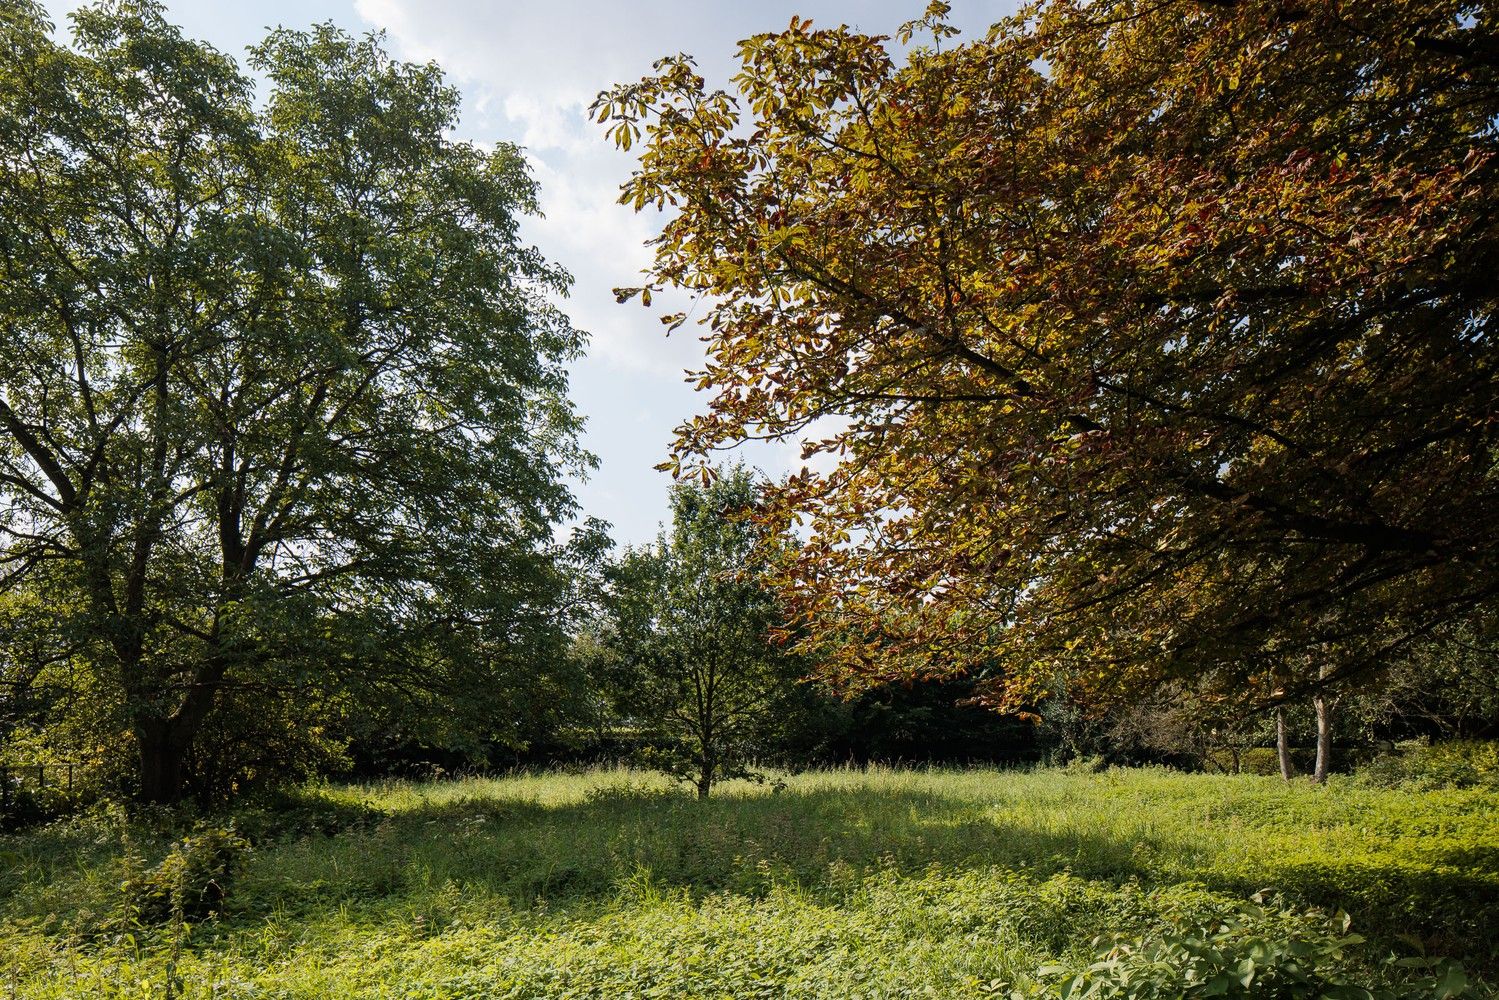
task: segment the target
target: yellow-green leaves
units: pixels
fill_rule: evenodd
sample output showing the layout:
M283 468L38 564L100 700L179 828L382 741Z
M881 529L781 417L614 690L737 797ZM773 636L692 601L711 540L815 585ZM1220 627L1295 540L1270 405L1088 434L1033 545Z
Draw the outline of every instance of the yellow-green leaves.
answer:
M672 466L683 474L750 436L802 441L808 466L770 495L771 517L806 520L812 534L780 580L827 653L828 675L846 685L975 670L997 703L1021 709L1062 671L1077 671L1079 697L1129 698L1166 679L1188 677L1256 703L1311 652L1337 658L1336 683L1363 677L1392 649L1488 606L1499 570L1499 549L1474 527L1499 519L1499 397L1491 262L1499 253L1494 25L1454 0L1289 9L1273 0L1072 3L1056 0L996 25L984 39L945 48L947 6L936 2L901 38L932 37L897 64L882 39L794 20L787 30L743 42L737 104L670 60L657 76L603 95L616 123L639 122L648 135L627 190L635 204L676 205L661 227L650 282L705 294L710 364L698 377L705 413L682 425Z

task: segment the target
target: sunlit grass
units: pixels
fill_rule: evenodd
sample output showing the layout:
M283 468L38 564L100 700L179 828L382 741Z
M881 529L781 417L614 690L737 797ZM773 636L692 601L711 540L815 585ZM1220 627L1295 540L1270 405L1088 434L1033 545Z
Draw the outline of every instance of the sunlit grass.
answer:
M1390 942L1403 933L1482 968L1492 964L1499 921L1499 795L1476 791L1392 792L1337 781L1325 788L1247 776L1192 776L1149 770L1088 773L877 769L819 771L761 784L729 782L702 804L660 777L617 769L420 783L392 781L311 788L274 808L242 809L234 822L256 840L222 915L191 928L174 965L185 997L373 997L610 996L641 982L641 996L960 996L993 979L1022 982L1042 963L1083 950L1095 934L1136 926L1168 900L1209 908L1266 888L1303 903L1346 908L1364 932ZM107 929L119 906L120 859L127 841L150 862L166 851L175 830L98 816L0 840L0 997L161 996L172 951L171 928Z

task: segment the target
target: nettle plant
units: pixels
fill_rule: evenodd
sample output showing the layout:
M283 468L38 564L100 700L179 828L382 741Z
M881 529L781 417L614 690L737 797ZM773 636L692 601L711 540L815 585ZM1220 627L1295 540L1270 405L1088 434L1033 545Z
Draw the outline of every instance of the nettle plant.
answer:
M1057 997L1063 1000L1183 1000L1202 997L1251 998L1258 1000L1410 1000L1418 997L1438 1000L1470 994L1467 976L1459 963L1417 955L1372 961L1361 953L1366 939L1352 932L1348 915L1284 908L1258 895L1227 914L1213 917L1184 913L1169 915L1164 925L1136 936L1120 935L1096 938L1097 958L1083 970L1053 965L1040 969L1040 982L1027 993L997 982L988 985L989 993L1012 997Z

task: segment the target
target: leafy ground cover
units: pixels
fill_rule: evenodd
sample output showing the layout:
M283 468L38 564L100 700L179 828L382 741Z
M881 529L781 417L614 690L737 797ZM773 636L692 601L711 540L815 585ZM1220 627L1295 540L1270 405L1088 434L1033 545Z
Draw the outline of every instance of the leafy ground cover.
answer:
M1499 793L1484 789L1393 791L1336 780L1324 788L1253 776L1184 775L1162 771L870 771L814 771L765 785L730 783L704 803L652 777L626 771L322 787L210 822L234 833L209 833L176 814L125 816L108 810L0 839L0 997L403 997L958 997L1060 991L1118 934L1137 939L1127 956L1214 955L1214 941L1276 933L1294 950L1315 938L1356 981L1374 984L1397 974L1429 976L1422 995L1487 994L1499 957ZM1217 925L1262 890L1273 894L1242 931ZM1421 953L1461 959L1467 972L1419 969ZM1150 937L1190 924L1205 933L1162 943ZM1345 910L1366 944L1343 934L1333 911ZM1252 946L1262 965L1278 946ZM1211 996L1235 984L1202 984ZM1406 964L1375 968L1391 954Z

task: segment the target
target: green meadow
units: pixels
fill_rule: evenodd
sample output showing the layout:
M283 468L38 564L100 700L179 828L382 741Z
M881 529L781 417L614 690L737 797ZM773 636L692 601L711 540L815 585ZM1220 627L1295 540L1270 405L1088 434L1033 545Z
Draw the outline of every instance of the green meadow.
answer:
M872 769L811 772L761 784L730 783L704 803L658 777L623 770L315 787L265 806L204 820L171 813L125 815L103 810L0 839L0 996L25 998L604 997L973 997L1040 991L1088 963L1114 937L1214 919L1260 893L1272 922L1282 910L1346 912L1357 935L1340 960L1377 978L1389 956L1441 955L1462 961L1470 995L1483 995L1499 963L1499 794L1482 790L1380 791L1343 778L1323 787L1265 777L1189 775L1149 769L1102 772ZM237 850L213 914L189 915L182 903L151 920L122 887L159 864L177 841L205 822L228 826L252 846Z

